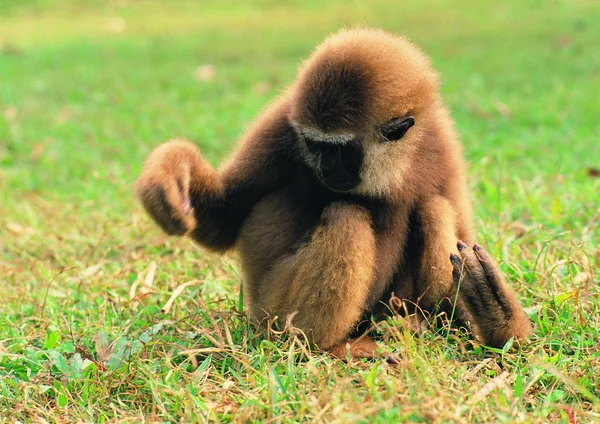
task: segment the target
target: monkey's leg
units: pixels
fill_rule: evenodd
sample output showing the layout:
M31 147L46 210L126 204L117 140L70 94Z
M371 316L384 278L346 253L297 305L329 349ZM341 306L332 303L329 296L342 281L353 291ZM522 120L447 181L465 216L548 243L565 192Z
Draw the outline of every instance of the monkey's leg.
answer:
M322 349L328 349L344 342L362 316L369 291L373 281L375 258L375 238L371 226L371 218L369 212L360 206L342 202L336 202L325 208L320 223L313 233L311 239L294 253L279 260L261 281L257 297L251 304L253 317L260 318L266 313L271 316L277 316L280 322L290 319L293 326L303 331L310 341ZM364 354L364 344L361 344L359 353ZM372 345L371 354L374 354L374 343Z
M497 265L490 256L483 248L475 244L471 250L465 243L458 241L459 256L451 253L450 258L453 268L453 280L459 291L460 306L465 309L473 324L476 335L487 345L495 347L501 347L513 336L517 342L528 337L532 331L530 320L512 290L506 285Z

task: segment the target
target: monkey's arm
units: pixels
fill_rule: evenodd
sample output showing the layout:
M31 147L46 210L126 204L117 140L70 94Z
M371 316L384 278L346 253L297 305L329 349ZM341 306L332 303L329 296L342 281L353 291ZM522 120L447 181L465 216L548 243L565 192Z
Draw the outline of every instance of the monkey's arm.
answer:
M287 120L287 102L281 98L262 117L240 142L238 150L219 173L201 155L200 149L190 142L183 140L174 140L158 146L148 157L136 185L136 192L146 210L167 234L178 235L188 234L197 242L210 249L222 251L232 248L237 238L240 228L252 207L260 198L284 182L290 171L288 148L294 134Z
M470 229L453 205L444 197L437 195L421 203L419 210L419 222L423 232L424 250L422 266L421 290L422 294L419 304L428 309L445 298L454 301L459 280L461 276L457 308L461 320L470 321L477 336L486 344L493 346L501 346L513 337L518 340L526 338L531 332L530 322L521 305L512 291L504 282L498 267L486 252L478 245L474 251L461 242L455 243L459 236L470 236ZM451 261L447 260L451 253Z
M315 229L310 239L298 247L296 251L281 258L260 280L260 284L251 303L252 315L258 320L277 316L282 323L289 317L293 326L303 331L311 342L323 349L329 350L336 356L345 357L346 338L351 334L366 308L366 300L374 279L375 255L375 238L371 225L370 213L360 206L343 202L334 202L325 208L319 224ZM377 347L375 343L366 339L349 341L351 356L374 356Z
M502 347L510 338L514 337L516 341L521 341L531 335L532 330L530 321L514 293L504 281L498 266L488 253L480 246L475 244L471 250L464 242L458 241L459 256L453 253L449 256L453 266L453 281L459 292L459 306L465 313L467 319L471 319L476 333L485 344L495 347Z

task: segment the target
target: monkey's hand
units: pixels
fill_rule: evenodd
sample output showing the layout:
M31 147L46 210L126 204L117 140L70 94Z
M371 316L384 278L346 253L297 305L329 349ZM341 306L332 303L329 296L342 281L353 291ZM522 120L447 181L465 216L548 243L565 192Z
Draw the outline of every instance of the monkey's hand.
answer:
M476 335L487 345L494 347L501 347L512 337L518 342L530 336L532 330L530 321L523 308L510 288L506 285L497 265L486 251L480 246L475 244L472 249L460 240L457 244L460 256L451 253L450 257L453 267L453 279L458 292L458 306L466 319L470 320Z
M215 170L203 157L199 149L193 143L183 140L172 140L157 147L148 157L145 162L140 176L136 182L135 187L136 193L146 210L165 232L171 235L183 235L195 229L197 224L194 213L194 198L201 196L213 188L217 188L219 181Z

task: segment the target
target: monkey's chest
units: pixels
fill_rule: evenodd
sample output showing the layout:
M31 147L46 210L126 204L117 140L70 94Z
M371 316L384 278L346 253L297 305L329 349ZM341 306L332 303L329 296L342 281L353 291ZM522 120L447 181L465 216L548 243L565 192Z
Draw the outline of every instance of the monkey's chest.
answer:
M284 255L292 253L303 241L308 240L312 231L319 221L321 212L317 206L310 202L304 202L292 188L286 188L266 196L255 205L242 228L238 243L238 249L247 279L253 280L260 279L261 275L268 271L276 261Z
M380 202L338 195L320 191L313 186L309 190L301 186L291 185L268 195L255 205L243 226L238 243L238 247L247 280L257 281L281 258L292 254L302 245L309 242L315 229L321 224L321 216L326 206L336 201L357 202L370 211L373 219L372 226L375 232L377 243L376 289L374 293L382 293L391 280L392 276L403 257L403 248L406 242L408 218L397 219L402 215L402 211L397 211Z

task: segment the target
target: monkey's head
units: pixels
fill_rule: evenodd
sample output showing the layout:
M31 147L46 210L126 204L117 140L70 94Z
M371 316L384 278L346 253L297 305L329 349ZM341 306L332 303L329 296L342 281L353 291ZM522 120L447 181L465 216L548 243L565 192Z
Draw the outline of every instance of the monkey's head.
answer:
M419 49L404 38L397 37L380 30L360 29L339 32L325 40L300 69L291 108L290 120L298 136L298 146L305 161L324 185L333 191L385 195L400 185L420 144L424 142L430 124L436 119L439 102L437 75L431 68L429 60Z

